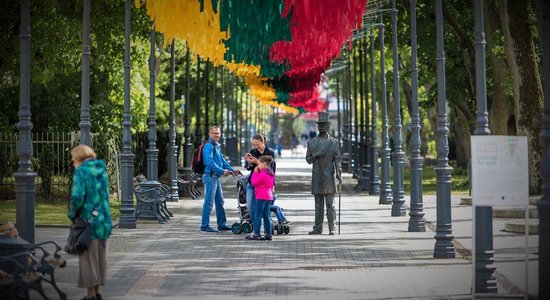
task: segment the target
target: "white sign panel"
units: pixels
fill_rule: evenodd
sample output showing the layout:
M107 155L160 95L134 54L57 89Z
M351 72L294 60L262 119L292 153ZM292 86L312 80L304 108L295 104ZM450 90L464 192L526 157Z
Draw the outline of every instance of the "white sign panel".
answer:
M528 155L527 138L524 136L498 136L487 135L483 136L471 136L472 172L472 206L524 206L528 205Z

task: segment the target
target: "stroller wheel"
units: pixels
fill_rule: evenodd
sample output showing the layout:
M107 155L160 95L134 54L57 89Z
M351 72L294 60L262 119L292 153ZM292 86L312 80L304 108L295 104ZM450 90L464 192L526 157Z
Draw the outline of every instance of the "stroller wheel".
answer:
M288 224L284 224L286 225L283 225L283 228L284 234L289 234L290 230L290 228Z
M253 231L253 227L252 224L248 223L243 223L242 226L243 232L247 234L252 232Z
M276 223L272 223L272 232L271 230L272 234L275 234L277 231L277 225Z
M235 234L241 234L243 231L243 229L240 223L237 222L235 223L231 226L231 231Z
M277 234L279 234L279 235L283 234L283 225L280 223L278 223L277 226Z

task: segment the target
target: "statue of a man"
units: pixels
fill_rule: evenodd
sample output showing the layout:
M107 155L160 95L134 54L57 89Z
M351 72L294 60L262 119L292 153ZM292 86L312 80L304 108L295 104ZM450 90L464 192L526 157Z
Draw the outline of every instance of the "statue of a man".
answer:
M324 207L326 204L327 215L327 219L329 227L329 234L334 235L335 214L334 201L334 195L336 192L336 180L341 181L340 154L340 149L338 140L328 134L330 126L329 114L325 112L319 112L318 128L319 134L315 137L309 140L307 144L306 160L308 164L313 164L312 173L312 193L315 199L315 224L312 231L308 234L322 234L323 229Z

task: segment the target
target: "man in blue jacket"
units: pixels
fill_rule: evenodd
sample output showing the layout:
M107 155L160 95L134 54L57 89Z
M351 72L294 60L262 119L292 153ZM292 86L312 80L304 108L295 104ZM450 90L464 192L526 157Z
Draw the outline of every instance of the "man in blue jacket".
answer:
M203 161L205 166L205 170L202 179L204 186L204 202L202 210L202 218L200 230L203 232L213 232L231 230L227 223L224 207L224 201L222 187L219 180L220 176L225 176L235 172L235 171L224 158L221 153L220 147L218 142L221 136L221 131L219 127L215 125L209 128L209 138L207 142L203 147L202 152ZM210 219L210 214L214 204L215 204L217 227L218 231L209 226ZM237 170L236 172L241 172Z

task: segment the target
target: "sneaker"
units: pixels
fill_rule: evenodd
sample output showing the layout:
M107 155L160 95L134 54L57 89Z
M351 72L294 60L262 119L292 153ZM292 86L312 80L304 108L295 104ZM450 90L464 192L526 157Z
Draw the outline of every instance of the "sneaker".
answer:
M230 227L226 226L221 226L223 227L218 227L218 230L221 231L230 231L231 229Z
M205 227L207 228L201 228L201 232L206 232L210 233L214 232L218 232L218 231L210 227Z
M262 240L261 236L259 235L249 235L245 237L247 238L245 239L250 240Z
M265 235L262 239L262 240L266 240L271 241L272 240L272 236L270 235Z

